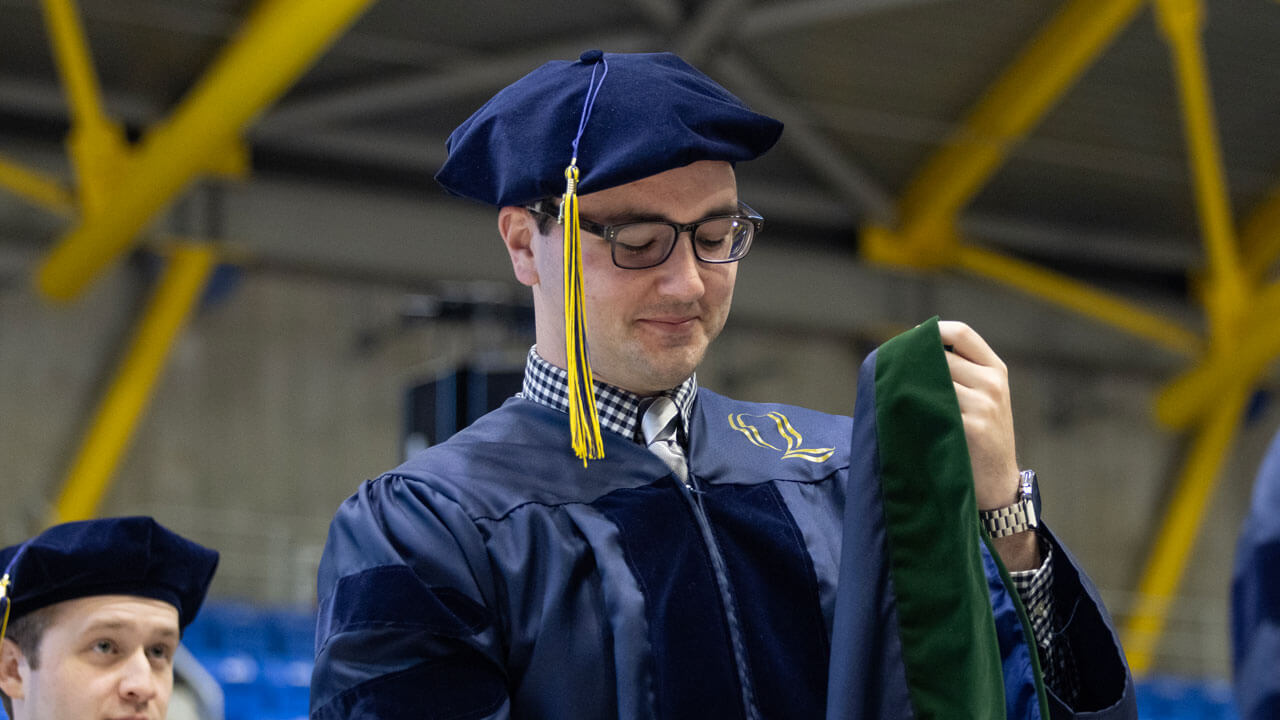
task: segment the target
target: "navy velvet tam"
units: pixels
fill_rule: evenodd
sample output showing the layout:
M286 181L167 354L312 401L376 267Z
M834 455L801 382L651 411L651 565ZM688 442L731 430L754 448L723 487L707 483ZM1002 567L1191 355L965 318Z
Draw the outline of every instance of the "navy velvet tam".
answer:
M9 575L8 602L12 603L9 621L59 602L96 595L132 595L164 601L178 608L180 628L184 628L196 617L218 563L218 553L182 537L163 527L150 517L123 517L65 523L50 528L25 542L0 551L0 576Z
M721 86L673 54L606 54L597 50L585 52L577 62L550 61L499 92L452 133L447 142L448 158L435 178L451 193L498 206L525 204L565 193L565 169L570 163L593 73L599 88L578 144L577 161L581 176L577 192L585 194L614 187L701 160L744 161L756 158L774 145L783 130L781 122L754 112Z

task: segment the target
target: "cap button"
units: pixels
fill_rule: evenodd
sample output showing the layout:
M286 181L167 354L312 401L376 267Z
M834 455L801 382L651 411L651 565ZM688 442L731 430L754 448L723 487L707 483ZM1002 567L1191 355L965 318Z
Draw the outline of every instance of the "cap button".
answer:
M579 60L584 64L593 64L599 62L602 58L604 53L599 48L585 51L581 54Z

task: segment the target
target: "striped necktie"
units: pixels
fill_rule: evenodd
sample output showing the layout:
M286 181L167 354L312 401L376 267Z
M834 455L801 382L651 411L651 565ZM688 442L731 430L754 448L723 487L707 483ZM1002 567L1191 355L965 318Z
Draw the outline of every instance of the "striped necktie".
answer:
M641 420L641 429L646 446L665 463L682 483L688 485L688 472L685 454L677 439L680 416L676 404L667 396L658 396L646 409Z

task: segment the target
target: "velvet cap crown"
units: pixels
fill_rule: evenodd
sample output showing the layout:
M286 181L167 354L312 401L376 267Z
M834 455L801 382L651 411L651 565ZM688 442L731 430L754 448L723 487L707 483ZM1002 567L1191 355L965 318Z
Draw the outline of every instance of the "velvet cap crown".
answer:
M448 137L448 158L435 177L449 192L497 206L524 204L565 192L565 169L569 164L592 73L608 69L578 147L579 193L584 194L614 187L701 160L746 161L758 157L774 145L783 130L781 122L749 110L740 100L699 71L672 53L621 54L586 51L577 62L552 60L497 93Z
M23 543L0 550L0 576L7 572L11 582L7 601L12 603L9 621L56 603L88 596L116 594L139 596L167 602L179 610L179 627L184 628L196 617L218 563L218 553L173 533L149 517L138 516L71 522L54 526Z

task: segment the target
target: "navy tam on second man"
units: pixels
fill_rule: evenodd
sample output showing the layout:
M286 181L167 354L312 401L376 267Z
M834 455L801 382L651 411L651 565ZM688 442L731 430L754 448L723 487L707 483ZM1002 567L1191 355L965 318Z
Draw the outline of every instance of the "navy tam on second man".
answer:
M0 653L0 693L10 720L82 720L86 718L165 718L173 682L173 658L183 630L196 617L218 563L218 553L171 532L148 517L124 517L66 523L49 528L26 542L0 550L0 617L5 625Z
M738 197L734 166L767 152L783 130L674 55L589 52L576 61L550 62L501 91L453 133L438 180L451 192L498 207L498 227L517 279L533 291L536 334L521 393L458 434L361 487L335 514L318 577L319 607L311 718L674 718L1135 717L1132 683L1109 619L1088 579L1040 520L1034 474L1017 468L1006 367L981 338L962 323L929 321L879 350L863 367L854 419L786 405L739 402L699 387L695 371L728 317L738 266L764 227L763 218Z

